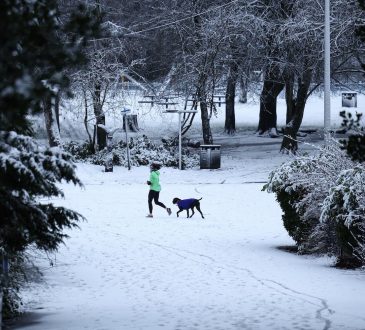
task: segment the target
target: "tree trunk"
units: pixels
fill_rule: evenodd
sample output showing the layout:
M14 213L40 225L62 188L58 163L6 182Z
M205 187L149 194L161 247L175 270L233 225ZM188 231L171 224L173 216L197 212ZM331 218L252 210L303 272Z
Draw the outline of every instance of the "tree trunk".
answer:
M297 95L296 99L292 98L292 100L287 100L292 108L292 117L284 129L284 136L281 147L281 151L293 152L294 154L298 148L297 137L297 133L299 129L302 122L306 102L311 81L312 75L312 70L308 70L303 73L303 77L298 79L298 88Z
M199 91L198 95L198 99L200 103L201 113L202 126L203 138L204 144L213 144L213 139L211 130L210 125L210 118L208 110L207 97L204 88L203 91Z
M294 75L290 73L285 78L286 82L285 83L285 94L287 110L286 113L286 124L287 124L292 120L294 113L294 105L295 107L294 100L294 94L293 96L294 90Z
M262 92L260 98L260 110L258 131L260 135L269 132L276 131L277 125L277 114L276 110L277 104L277 97L283 89L285 85L283 81L283 78L278 67L274 66L276 67L270 68L265 77ZM273 133L273 138L275 135Z
M0 288L0 330L2 326L2 313L3 297L3 290L1 285Z
M225 98L226 104L226 109L225 128L225 132L229 134L234 134L236 130L235 125L235 97L236 85L238 74L238 67L237 62L233 61L230 66L229 72L227 80L227 85Z
M208 107L207 87L208 75L208 53L205 49L205 55L203 60L197 69L199 70L198 83L196 92L196 96L197 100L200 104L202 125L203 140L205 144L213 144L213 139L212 134L210 126L210 117ZM201 51L203 48L202 39L202 20L201 15L195 15L193 19L195 27L195 35L194 39L195 47L197 51ZM204 3L200 1L194 1L192 3L194 7L194 12L198 13L202 11Z
M55 97L55 117L57 125L58 131L60 134L60 92L58 92Z
M49 146L52 147L59 146L60 144L60 136L56 121L55 108L53 100L53 96L50 95L43 99L43 110L45 119L45 123L48 140Z
M99 84L95 84L94 87L93 98L93 102L94 114L96 118L96 139L99 151L105 148L107 144L106 145L107 135L105 129L103 128L105 125L105 115L102 109L103 105L103 102L101 98L101 85Z
M93 139L89 131L88 122L88 103L86 91L87 90L83 89L84 103L85 108L84 125L88 136L90 149L93 154L95 153L95 147Z
M207 78L208 78L205 72L201 72L198 83L197 92L196 91L197 100L200 104L201 114L202 126L203 140L205 144L211 144L213 143L213 139L211 130L210 125L210 117L208 108L207 91Z
M247 77L245 77L241 76L240 78L239 101L241 103L247 103L248 84L248 81Z

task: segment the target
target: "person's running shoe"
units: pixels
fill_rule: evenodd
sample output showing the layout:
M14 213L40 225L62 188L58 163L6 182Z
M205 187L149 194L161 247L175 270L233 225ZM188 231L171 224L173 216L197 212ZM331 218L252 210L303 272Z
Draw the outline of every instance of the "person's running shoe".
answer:
M170 208L167 208L167 212L169 216L170 216L172 212Z
M149 218L153 218L153 215L151 214L149 214L145 217Z

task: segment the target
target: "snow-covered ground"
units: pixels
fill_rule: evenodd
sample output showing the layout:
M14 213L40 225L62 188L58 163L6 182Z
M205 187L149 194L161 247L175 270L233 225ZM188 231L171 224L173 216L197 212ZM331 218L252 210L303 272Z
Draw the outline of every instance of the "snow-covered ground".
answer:
M38 260L44 275L42 283L32 283L22 294L28 314L11 329L42 330L69 330L198 329L216 330L241 329L365 329L365 274L363 270L350 271L332 268L333 260L324 257L300 256L286 251L284 247L294 245L282 225L281 211L274 195L260 191L270 171L290 157L278 152L280 139L260 138L243 133L245 125L239 115L242 131L231 139L219 133L216 141L222 144L222 168L217 170L205 170L193 169L181 171L169 168L161 168L162 191L159 199L174 210L170 217L163 209L154 207L154 219L146 218L148 187L145 183L149 175L148 167L127 169L115 167L113 173L102 173L102 167L78 164L78 174L86 186L82 189L64 184L65 199L54 202L78 211L88 219L80 225L80 229L69 232L70 238L54 257L55 264L52 268L46 260ZM173 197L202 197L201 206L205 220L197 212L192 219L186 219L185 214L176 219L176 209L171 202ZM305 119L309 126L320 127L323 115ZM155 121L150 130L171 124L171 130L176 128L176 118L170 120L169 124ZM217 120L217 132L222 129L222 121ZM318 98L313 106L320 112ZM310 150L312 146L304 145L301 150Z
M54 268L43 261L44 283L34 284L24 293L31 314L14 328L34 330L99 329L111 330L126 329L348 329L365 329L365 275L363 271L345 271L331 267L333 260L293 254L278 248L294 244L282 226L280 209L273 195L261 191L263 184L269 171L288 157L278 153L277 145L257 147L237 147L240 152L222 156L222 170L191 170L183 171L167 168L161 170L162 193L161 200L170 206L173 197L202 197L201 206L205 216L204 221L197 212L192 219L176 218L174 206L170 217L161 208L155 208L153 219L146 218L148 187L145 182L149 174L147 166L129 170L117 167L113 173L103 173L101 167L79 164L78 172L85 186L82 190L65 184L66 199L56 202L81 212L88 220L69 233L71 237L58 253Z

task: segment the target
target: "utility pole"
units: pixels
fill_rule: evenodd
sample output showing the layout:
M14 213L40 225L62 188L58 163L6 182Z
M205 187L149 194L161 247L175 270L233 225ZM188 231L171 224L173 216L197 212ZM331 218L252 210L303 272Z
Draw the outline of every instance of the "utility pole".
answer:
M328 141L331 120L330 85L330 26L330 0L325 0L325 12L324 43L324 139Z

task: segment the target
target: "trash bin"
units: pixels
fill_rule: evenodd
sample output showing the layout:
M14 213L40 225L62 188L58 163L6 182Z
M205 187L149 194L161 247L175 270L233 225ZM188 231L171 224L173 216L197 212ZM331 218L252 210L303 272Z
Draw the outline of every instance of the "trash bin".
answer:
M127 126L129 131L135 132L139 131L138 120L137 115L135 114L130 114L123 116L123 128L125 131L126 124L129 125Z
M221 150L220 152L221 145L201 145L200 158L200 168L203 169L215 169L220 168L221 164Z
M105 172L113 172L113 160L112 156L108 156L108 158L106 160L104 166L105 164Z

